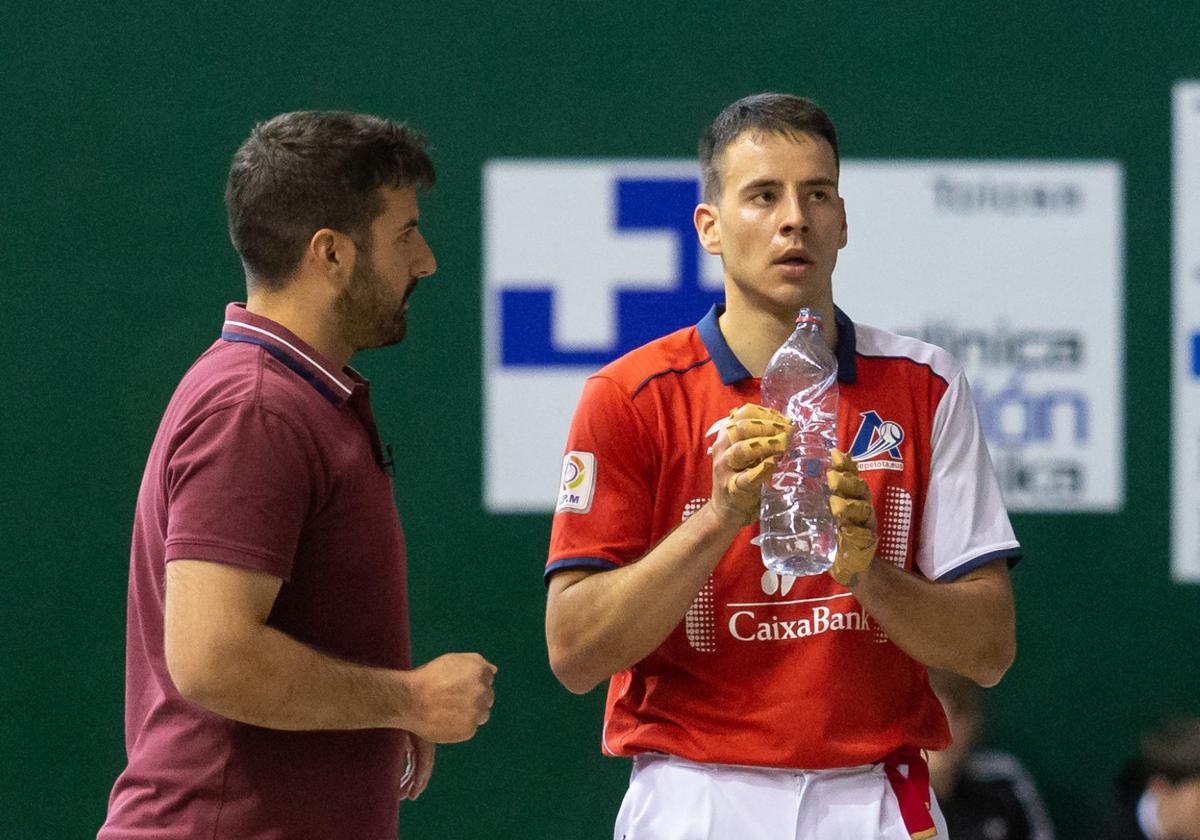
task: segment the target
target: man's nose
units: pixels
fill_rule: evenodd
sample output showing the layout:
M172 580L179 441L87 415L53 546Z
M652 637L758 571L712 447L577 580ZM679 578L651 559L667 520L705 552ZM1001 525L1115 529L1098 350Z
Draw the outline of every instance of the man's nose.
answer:
M427 242L424 246L423 252L417 262L415 276L420 277L426 277L435 273L437 268L437 262L436 257Z
M784 234L790 234L798 231L802 233L807 232L809 227L802 197L797 195L786 198L782 203L782 215L780 219L780 232Z

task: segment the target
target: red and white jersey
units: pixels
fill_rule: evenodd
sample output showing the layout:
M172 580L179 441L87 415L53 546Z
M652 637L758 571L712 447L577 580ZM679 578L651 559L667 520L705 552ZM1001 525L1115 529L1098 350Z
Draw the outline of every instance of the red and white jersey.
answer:
M922 666L894 645L848 590L826 575L795 578L767 571L751 539L758 533L756 524L741 531L681 622L657 650L610 681L602 746L611 756L661 752L700 762L814 769L868 764L903 746L938 749L950 743L947 723ZM711 459L706 453L719 422L741 404L760 401L759 380L750 376L721 335L716 307L700 323L652 342L611 363L587 380L569 435L545 578L571 567L609 570L638 560L706 501L711 491ZM945 351L928 344L853 322L837 311L839 376L838 447L853 454L872 493L881 530L877 558L933 580L947 581L996 558L1017 559L1021 553L1005 511L963 370Z

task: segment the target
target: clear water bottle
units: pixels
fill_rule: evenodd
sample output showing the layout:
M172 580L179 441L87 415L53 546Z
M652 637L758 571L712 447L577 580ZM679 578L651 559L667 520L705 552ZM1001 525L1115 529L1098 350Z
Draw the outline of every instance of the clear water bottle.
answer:
M823 341L823 317L807 308L798 313L795 330L771 359L761 381L762 404L776 410L793 420L794 430L787 450L781 457L775 473L763 484L761 496L760 534L752 541L759 546L765 566L776 573L796 576L821 574L832 566L836 550L836 528L828 503L826 473L831 463L830 449L837 443L836 428L838 394L836 357Z

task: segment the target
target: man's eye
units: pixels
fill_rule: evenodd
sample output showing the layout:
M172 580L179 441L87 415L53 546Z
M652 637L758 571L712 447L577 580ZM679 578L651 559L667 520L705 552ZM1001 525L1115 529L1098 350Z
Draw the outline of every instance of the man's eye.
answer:
M815 200L820 201L825 201L828 197L828 193L821 190L813 192L812 196Z
M774 193L770 191L763 191L754 195L753 200L759 203L768 203L774 200Z

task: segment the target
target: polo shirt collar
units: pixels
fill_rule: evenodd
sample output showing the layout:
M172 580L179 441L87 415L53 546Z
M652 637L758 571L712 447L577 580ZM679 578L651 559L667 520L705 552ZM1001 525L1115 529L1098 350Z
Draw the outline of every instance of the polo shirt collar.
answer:
M715 304L697 325L698 333L717 369L723 384L731 385L744 380L753 378L728 345L720 329L718 319L726 308L720 304ZM835 306L835 320L838 336L835 353L838 363L838 381L842 384L853 384L856 380L856 338L854 324L844 312Z
M226 306L221 339L231 342L254 344L261 347L303 379L332 404L340 406L349 398L357 387L366 385L366 381L348 366L342 368L278 323L265 317L249 312L242 303L231 303Z

